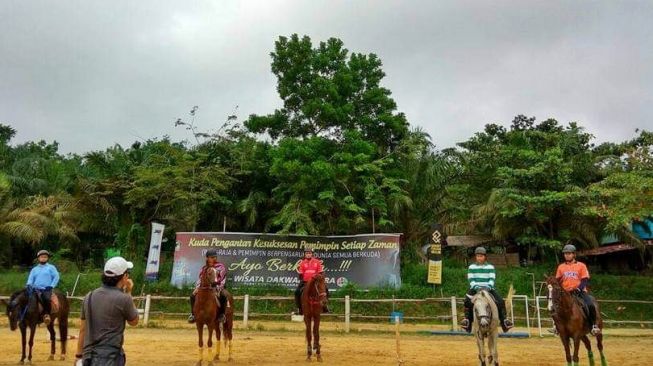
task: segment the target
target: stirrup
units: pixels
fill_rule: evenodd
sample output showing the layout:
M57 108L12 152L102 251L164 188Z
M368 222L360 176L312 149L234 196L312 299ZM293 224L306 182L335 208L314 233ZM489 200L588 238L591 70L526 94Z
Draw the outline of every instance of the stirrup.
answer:
M555 335L559 335L559 333L556 327L555 326L546 330L548 331L548 332Z
M226 319L225 314L220 314L217 319L219 323L224 323Z
M188 323L195 323L195 318L193 314L191 314L188 318Z
M465 329L469 327L470 323L469 319L465 318L461 321L460 326L464 328L465 328Z
M513 328L514 326L512 322L508 319L505 319L502 324L502 328L504 332L506 332Z
M51 320L51 318L49 314L45 314L44 316L43 314L43 322L46 326L50 324Z
M602 333L602 331L597 325L593 325L593 326L590 333L594 336L596 336Z

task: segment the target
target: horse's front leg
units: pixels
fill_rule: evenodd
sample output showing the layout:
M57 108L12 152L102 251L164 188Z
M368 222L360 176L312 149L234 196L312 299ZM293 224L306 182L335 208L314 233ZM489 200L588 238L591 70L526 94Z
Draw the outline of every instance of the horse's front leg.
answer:
M311 361L312 352L312 348L311 341L312 343L311 334L311 320L310 316L305 313L304 315L304 319L306 331L306 336L305 334L307 345L307 361Z
M196 366L201 366L203 358L203 325L202 325L198 322L197 321L196 326L198 334L198 360L196 364Z
M26 327L24 323L21 323L20 326L21 336L22 354L21 359L19 363L24 365L24 361L26 357L26 341L27 343L26 337L27 331Z
M476 331L476 337L479 355L478 354L479 360L479 365L482 366L486 366L486 358L484 342L484 338L480 331Z
M595 366L595 364L592 350L591 345L591 343L589 339L585 334L581 339L587 350L588 354L589 366Z
M216 325L215 329L216 335L216 347L214 361L219 361L221 350L221 331L220 326L216 320Z
M54 360L55 353L56 351L55 346L56 340L56 336L54 328L54 321L51 321L47 328L48 331L50 336L51 348L50 357L49 355L48 361L50 361Z
M489 353L490 353L488 361L489 365L494 366L498 366L499 364L497 345L498 334L498 330L496 328L495 330L491 332L490 336L488 338L488 343Z
M320 323L320 319L319 315L317 315L314 320L313 327L313 338L314 347L313 347L316 353L318 362L322 362L320 341L319 329Z
M30 326L30 331L29 346L28 363L32 364L31 363L32 359L32 354L34 342L34 339L36 331L36 325L34 324Z
M564 337L561 333L560 338L562 342L565 351L567 366L571 366L571 358L570 345L570 341L569 337L565 336Z
M574 337L574 345L573 360L573 364L574 366L578 366L579 362L579 358L578 353L579 355L580 341L580 337Z
M208 329L208 333L207 350L208 354L209 366L213 366L213 347L212 349L213 343L212 343L214 327L209 326Z

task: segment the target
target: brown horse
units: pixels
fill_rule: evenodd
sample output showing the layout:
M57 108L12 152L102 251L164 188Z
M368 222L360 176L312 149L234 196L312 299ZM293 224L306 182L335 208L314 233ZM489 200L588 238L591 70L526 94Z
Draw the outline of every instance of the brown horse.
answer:
M307 351L307 361L311 361L312 350L315 350L318 362L322 362L319 340L319 334L320 316L327 301L327 290L324 275L320 273L314 276L304 287L301 298L302 309L306 331ZM313 339L313 345L311 345L311 336ZM311 330L311 323L313 323L313 327Z
M6 313L9 319L10 328L13 332L19 327L21 332L22 356L19 363L24 364L26 356L27 328L30 328L28 363L31 364L32 358L32 351L36 327L41 321L42 306L38 299L39 294L33 288L28 288L16 292L11 295L10 299L7 303ZM55 320L58 322L61 344L61 360L65 360L66 350L66 344L68 337L68 327L69 303L66 295L58 291L54 291L52 295L54 306L50 315L51 320L47 326L48 331L50 335L51 347L50 355L48 360L54 360L56 349L56 335L54 327Z
M228 348L228 361L233 361L232 354L233 323L234 319L234 307L233 296L225 289L222 290L224 296L226 296L227 300L224 311L225 317L223 324L216 317L216 322L215 326L217 342L216 349L215 361L219 361L221 334L224 338L224 342L225 348Z
M591 326L587 320L580 302L582 301L563 289L558 280L552 276L547 278L548 290L548 307L551 312L561 340L565 349L566 359L568 366L577 366L579 361L578 357L580 342L582 341L588 352L589 362L590 366L594 365L593 353L591 347L591 343L587 335L591 330ZM596 337L597 343L597 347L600 353L601 361L601 366L607 366L607 361L603 352L602 335L600 332ZM598 327L602 329L603 325L598 306L595 302L596 310L596 320ZM574 345L573 359L570 350L570 343L573 339Z
M208 327L208 338L207 345L209 356L209 365L213 365L212 344L213 333L215 329L219 305L215 288L211 286L216 276L216 270L212 267L207 267L200 281L200 286L197 290L195 304L194 302L193 312L195 316L196 323L196 327L198 334L199 359L196 365L201 366L204 356L204 349L203 334L204 326Z

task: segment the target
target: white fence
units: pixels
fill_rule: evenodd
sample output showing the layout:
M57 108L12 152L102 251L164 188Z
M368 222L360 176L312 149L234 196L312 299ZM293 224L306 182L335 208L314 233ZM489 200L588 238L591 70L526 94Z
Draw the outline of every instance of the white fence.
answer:
M404 320L427 321L451 321L451 330L459 329L458 321L459 305L461 309L464 298L450 297L441 298L403 299L396 298L388 299L358 299L348 296L342 298L330 298L329 302L344 302L344 312L337 314L324 314L328 317L343 318L345 333L350 331L352 319L369 319L374 320L389 319L390 315L369 315L352 313L352 304L377 303L392 303L394 309L400 308L400 304L435 304L440 303L444 306L450 307L450 313L430 316L404 316ZM513 295L508 314L514 324L515 320L522 321L530 337L533 325L537 327L539 336L543 336L542 323L549 321L549 313L547 309L546 296L537 296L535 300L531 299L526 295ZM294 301L294 297L276 296L251 296L246 294L242 296L235 296L234 300L242 300L242 312L236 311L234 315L242 317L243 326L247 327L251 317L277 317L290 315L286 313L255 313L251 311L251 303L255 301ZM143 325L147 327L152 314L151 310L153 301L188 301L188 297L146 295L144 296L134 296L135 303L139 304L139 312L142 317ZM631 300L598 300L600 304L618 304L623 305L634 304L650 306L648 314L653 314L653 301ZM622 324L629 325L640 324L653 325L653 320L640 321L612 319L604 315L604 324ZM520 307L524 317L515 317L515 309ZM188 313L165 313L161 312L158 314L180 316ZM74 296L69 299L81 301L84 297ZM536 315L536 324L532 324L531 313ZM0 296L0 300L7 300L8 296Z

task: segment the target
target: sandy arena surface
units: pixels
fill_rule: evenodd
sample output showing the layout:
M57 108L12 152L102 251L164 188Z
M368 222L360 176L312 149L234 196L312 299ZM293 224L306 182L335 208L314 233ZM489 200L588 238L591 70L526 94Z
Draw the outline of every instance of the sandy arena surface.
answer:
M321 342L324 365L361 365L366 366L397 365L396 342L392 326L382 325L353 324L351 334L342 333L342 323L326 323ZM278 322L251 322L249 330L237 329L234 338L234 365L306 365L304 340L301 328L302 324ZM132 328L127 330L125 347L129 365L154 365L161 366L182 365L193 366L197 358L197 336L195 330L180 322L155 323L156 328ZM433 329L433 326L402 325L400 343L401 357L405 365L478 365L474 338L455 336L433 336L418 334L416 330ZM527 339L509 339L503 338L499 340L499 357L502 365L564 365L564 352L558 339L551 337ZM614 330L607 333L605 339L605 350L610 365L650 365L653 358L653 333L649 330ZM11 332L5 322L0 322L0 365L16 365L20 357L20 332ZM77 339L69 340L68 361L47 361L49 350L47 331L43 328L38 328L36 337L33 364L54 366L72 365ZM581 351L581 365L588 365L587 354ZM71 329L71 335L77 335L77 329Z

